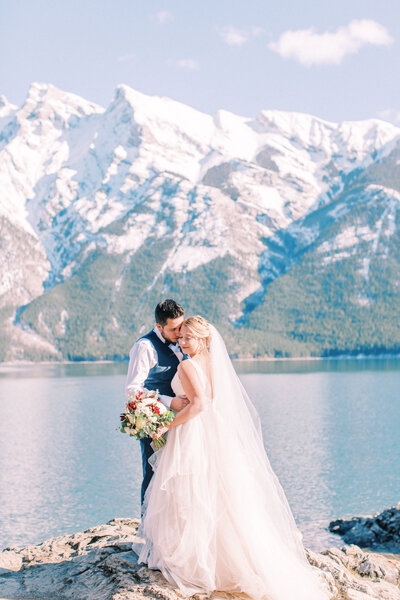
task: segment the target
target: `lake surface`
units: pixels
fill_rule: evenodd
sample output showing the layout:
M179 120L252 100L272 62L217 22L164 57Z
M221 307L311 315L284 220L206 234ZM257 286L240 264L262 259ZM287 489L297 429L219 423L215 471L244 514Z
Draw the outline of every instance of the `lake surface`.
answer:
M117 517L138 517L140 513L141 464L139 443L119 432L119 415L124 407L124 386L127 364L121 363L0 366L0 547L38 543L49 537L82 530ZM400 358L386 359L336 359L316 361L236 361L235 365L243 383L261 416L265 445L270 461L285 491L306 546L315 550L342 545L341 539L325 530L329 521L336 518L375 513L400 502Z

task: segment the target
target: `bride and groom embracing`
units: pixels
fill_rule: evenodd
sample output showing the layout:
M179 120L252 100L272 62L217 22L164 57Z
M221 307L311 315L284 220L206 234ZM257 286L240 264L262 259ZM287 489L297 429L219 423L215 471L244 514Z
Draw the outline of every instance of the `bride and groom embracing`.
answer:
M186 596L217 591L244 593L256 600L328 600L330 595L307 559L299 532L284 492L270 464L264 448L259 417L235 371L222 338L215 327L200 316L185 317L182 307L173 300L165 300L157 305L155 312L156 327L136 342L131 350L126 387L126 393L134 393L140 389L159 389L161 401L176 412L175 419L159 434L166 433L167 443L154 454L150 439L141 440L143 474L142 495L142 518L138 533L142 541L133 545L139 562L147 564L150 569L157 569Z

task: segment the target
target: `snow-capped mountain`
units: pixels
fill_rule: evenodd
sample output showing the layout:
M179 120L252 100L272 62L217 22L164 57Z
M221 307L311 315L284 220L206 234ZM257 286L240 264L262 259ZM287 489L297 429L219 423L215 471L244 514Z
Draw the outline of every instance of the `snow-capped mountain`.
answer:
M315 342L289 317L311 290L298 291L311 272L309 262L319 267L313 279L329 287L339 281L351 261L350 303L356 312L375 309L377 294L370 291L370 276L378 259L385 259L398 275L399 183L400 128L376 119L357 122L332 123L309 115L267 110L250 119L221 110L213 117L170 99L146 96L124 85L118 86L114 98L107 109L50 85L34 83L20 109L0 97L0 178L1 268L0 299L3 339L1 359L36 358L100 358L126 355L132 342L151 321L153 306L161 296L171 295L181 299L189 311L201 312L225 329L234 352L246 354L321 352L340 349L332 339ZM326 298L327 321L336 319L337 293ZM355 348L368 345L364 330L371 315L365 313ZM314 312L307 318L307 301L300 322L316 325ZM269 306L276 293L279 303ZM290 290L283 290L290 280Z

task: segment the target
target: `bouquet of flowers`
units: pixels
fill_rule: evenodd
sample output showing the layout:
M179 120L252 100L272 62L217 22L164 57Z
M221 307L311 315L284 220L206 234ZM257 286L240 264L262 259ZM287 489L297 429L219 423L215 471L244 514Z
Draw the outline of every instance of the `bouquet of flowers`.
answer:
M153 443L156 450L165 445L166 441L163 436L155 437L162 427L166 426L173 420L175 416L173 412L167 409L159 399L158 390L154 391L138 391L134 396L128 395L128 402L126 405L126 412L120 415L121 423L120 432L127 433L138 439L148 437L153 439Z

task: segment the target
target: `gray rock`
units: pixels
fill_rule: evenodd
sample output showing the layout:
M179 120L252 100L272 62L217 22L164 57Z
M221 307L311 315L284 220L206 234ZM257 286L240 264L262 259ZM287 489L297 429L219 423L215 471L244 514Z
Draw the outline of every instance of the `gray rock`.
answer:
M182 600L179 591L166 581L161 573L137 564L137 556L131 549L132 542L136 540L136 533L139 521L135 519L114 519L107 524L94 527L78 533L48 539L38 546L28 546L24 548L8 548L0 553L0 599L14 600L145 600L151 599L172 600ZM364 552L356 544L340 548L332 548L319 553L306 549L308 559L316 574L325 583L332 600L366 600L371 599L400 600L400 561L393 557L389 558L382 555ZM212 600L226 600L242 597L216 591L212 596ZM197 594L195 600L203 600L205 596Z
M329 529L332 532L342 536L344 542L348 544L356 544L361 547L376 550L396 553L400 553L400 503L375 515L359 516L348 520L340 519L330 522Z

